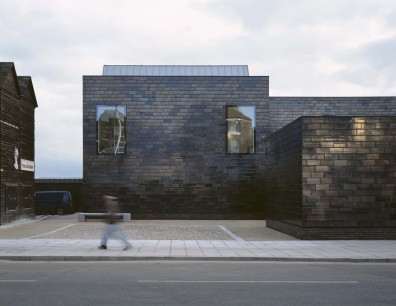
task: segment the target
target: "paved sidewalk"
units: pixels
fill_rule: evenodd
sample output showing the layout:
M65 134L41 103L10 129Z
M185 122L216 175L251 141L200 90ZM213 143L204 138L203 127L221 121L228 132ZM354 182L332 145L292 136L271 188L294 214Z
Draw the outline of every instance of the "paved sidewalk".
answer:
M197 240L131 240L133 248L123 251L123 246L116 241L109 243L108 250L97 250L98 240L54 239L20 239L14 240L0 239L0 260L51 261L91 261L114 260L240 260L300 261L379 262L396 262L396 241L273 241Z
M123 251L123 246L118 240L109 240L108 250L97 249L102 225L100 222L88 222L76 223L75 215L15 223L0 227L0 260L49 261L154 260L255 260L278 261L315 261L362 262L396 262L396 240L352 240L330 241L302 241L281 233L265 228L265 221L257 221L203 220L199 221L179 220L167 220L133 221L123 225L130 237L133 248ZM168 236L173 239L162 239ZM159 239L154 237L163 237Z

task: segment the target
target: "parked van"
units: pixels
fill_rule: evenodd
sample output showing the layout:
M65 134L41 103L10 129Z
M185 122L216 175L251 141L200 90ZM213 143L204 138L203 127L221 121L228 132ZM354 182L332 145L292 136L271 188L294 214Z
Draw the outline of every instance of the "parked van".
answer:
M52 214L57 213L55 214L73 213L73 206L71 194L69 191L38 191L34 193L35 197L35 214Z

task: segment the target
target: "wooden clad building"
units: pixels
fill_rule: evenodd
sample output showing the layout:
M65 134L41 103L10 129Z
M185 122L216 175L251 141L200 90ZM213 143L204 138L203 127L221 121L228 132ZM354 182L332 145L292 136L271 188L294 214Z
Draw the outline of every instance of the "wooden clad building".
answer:
M31 77L27 76L17 76L14 63L10 62L0 62L0 144L1 142L0 154L0 224L2 224L23 218L33 216L34 211L33 206L34 166L34 150L35 108L38 106Z

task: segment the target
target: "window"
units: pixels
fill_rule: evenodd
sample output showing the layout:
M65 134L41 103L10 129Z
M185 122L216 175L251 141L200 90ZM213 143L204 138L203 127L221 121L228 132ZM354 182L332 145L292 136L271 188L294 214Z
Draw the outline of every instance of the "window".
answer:
M255 119L255 106L227 106L227 153L232 154L250 154L254 153L254 149Z
M125 133L126 111L126 107L121 105L116 105L112 106L97 106L96 121L97 119L97 138L98 154L121 154L125 153L126 138Z

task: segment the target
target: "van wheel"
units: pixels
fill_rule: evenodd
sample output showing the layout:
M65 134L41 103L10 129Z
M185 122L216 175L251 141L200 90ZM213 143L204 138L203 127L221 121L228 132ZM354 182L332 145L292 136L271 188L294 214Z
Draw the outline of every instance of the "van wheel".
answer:
M57 210L57 214L59 215L63 215L64 212L62 208L58 208Z

